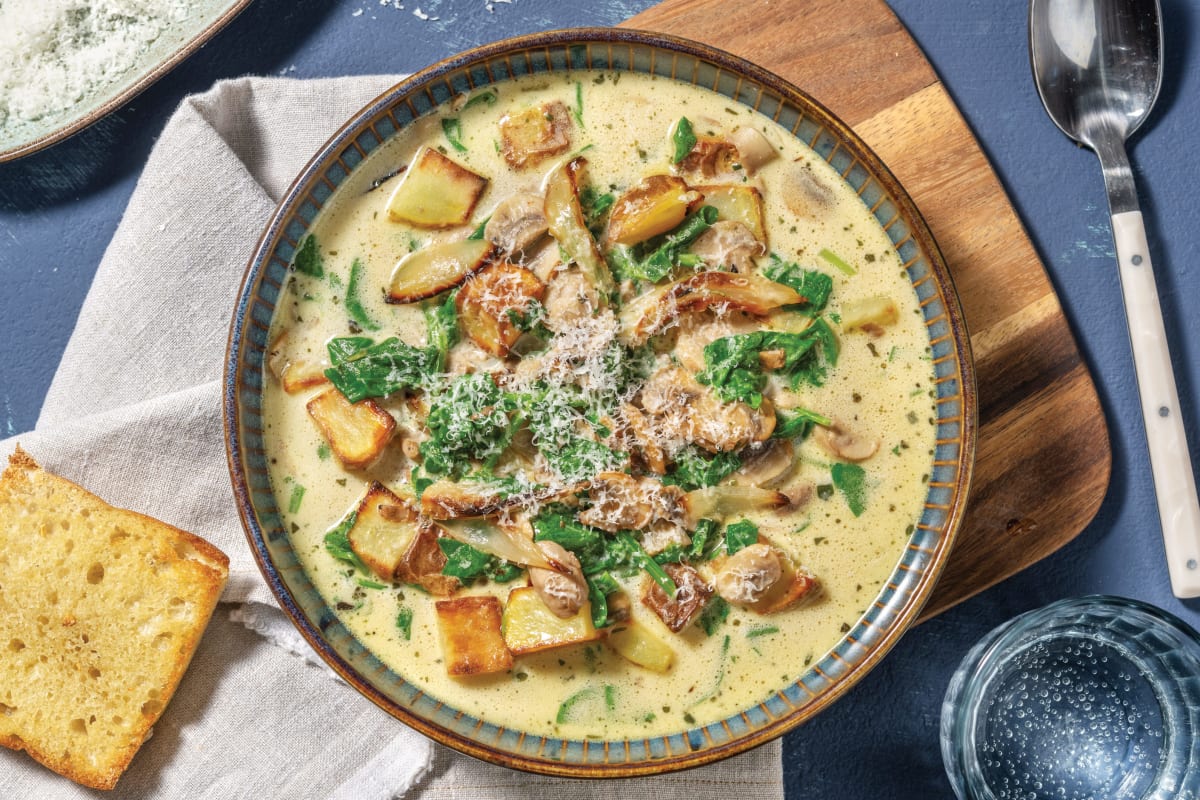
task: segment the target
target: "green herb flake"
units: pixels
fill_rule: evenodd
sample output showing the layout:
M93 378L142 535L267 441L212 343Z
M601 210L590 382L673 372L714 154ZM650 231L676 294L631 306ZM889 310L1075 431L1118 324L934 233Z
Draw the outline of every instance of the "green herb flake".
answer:
M463 106L463 110L470 108L481 103L491 106L495 104L497 100L497 92L491 88L470 97Z
M306 490L305 487L299 484L295 484L292 489L288 505L288 513L293 514L298 514Z
M751 628L746 632L746 638L755 638L779 633L780 630L778 626L774 625L764 625Z
M575 105L572 111L574 117L580 128L586 128L583 118L583 112L584 108L582 84L579 82L575 82Z
M857 275L857 269L847 262L835 253L827 248L822 248L818 254L819 257L836 268L843 273L849 276Z
M360 294L365 266L361 260L356 259L352 262L349 279L345 295L344 305L353 322L363 329L370 331L376 331L380 329L381 325L369 315L362 304Z
M672 163L680 163L696 145L697 139L690 121L685 117L681 117L676 125L672 134L672 141L674 150Z
M573 694L561 703L556 714L556 723L561 725L569 721L572 716L572 711L578 704L594 697L597 695L597 690L593 687L587 687Z
M324 461L328 460L331 455L331 449L327 442L323 441L318 445L316 453L319 460Z
M458 152L466 152L468 148L462 143L462 127L460 118L455 117L453 118L443 118L441 124L443 132L451 146Z
M826 501L832 498L834 493L834 488L832 484L819 484L816 488L817 497L821 500Z
M411 641L412 631L412 626L414 613L411 607L405 606L400 606L397 613L396 625L401 637L406 641Z
M484 239L486 227L491 218L490 214L487 218L483 219L467 238L469 240L480 241Z
M383 584L373 580L359 577L360 578L356 578L356 583L360 586L366 588L378 590L386 589L387 587Z

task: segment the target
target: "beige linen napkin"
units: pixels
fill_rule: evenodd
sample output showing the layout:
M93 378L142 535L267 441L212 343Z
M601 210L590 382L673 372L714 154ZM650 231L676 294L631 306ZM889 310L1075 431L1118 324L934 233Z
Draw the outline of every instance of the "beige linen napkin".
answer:
M702 800L748 794L759 800L783 798L779 743L715 765L660 778L610 782L549 780L488 765L436 745L387 715L333 676L282 616L256 568L237 517L226 469L220 410L220 386L229 318L246 261L277 201L308 158L346 118L397 80L392 75L305 81L249 78L220 83L207 93L185 99L162 133L98 270L34 431L0 443L0 458L5 460L17 441L44 466L89 488L113 504L147 513L203 536L231 556L231 582L187 675L154 732L110 797L123 798L391 798L542 798L553 792L573 798L606 797ZM0 749L0 798L96 797L42 768L22 754Z

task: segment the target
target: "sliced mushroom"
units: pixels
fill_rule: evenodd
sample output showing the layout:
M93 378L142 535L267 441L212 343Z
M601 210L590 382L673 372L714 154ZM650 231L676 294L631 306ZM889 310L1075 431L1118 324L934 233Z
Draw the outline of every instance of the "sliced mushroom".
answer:
M751 230L740 222L723 220L715 223L689 246L689 252L698 256L711 268L728 267L739 273L745 273L754 269L754 257L765 255L767 249L754 235Z
M677 633L687 626L703 608L713 593L713 589L699 574L693 567L681 564L666 564L664 569L677 587L676 595L671 599L658 584L647 577L643 586L642 601L645 606L653 611L673 632Z
M834 419L832 425L825 427L818 426L814 432L814 438L830 454L845 461L860 462L870 458L879 450L881 443L878 438L872 438L850 430L844 423Z
M723 403L712 391L705 391L691 408L691 440L709 452L731 452L740 450L753 442L764 442L769 439L776 425L774 407L770 400L764 398L757 409L743 402Z
M557 616L564 619L572 617L577 614L588 596L588 590L578 558L557 543L549 541L537 542L537 545L556 569L547 569L539 567L530 567L529 573L530 582L546 606Z
M743 465L730 478L729 482L736 486L753 486L771 488L780 484L792 470L795 464L793 444L788 440L772 439L756 450L748 448L749 452L743 452Z
M665 486L651 478L636 478L621 472L601 472L592 479L589 494L591 506L579 514L580 522L613 533L623 530L643 530L660 521L670 521L675 515L682 493L677 487Z
M779 551L767 544L761 542L747 546L730 556L721 563L716 573L714 581L716 592L725 600L736 605L751 606L761 601L767 593L783 576L783 563Z
M793 214L800 217L809 217L818 216L819 210L829 208L833 201L833 191L813 174L811 166L801 162L794 162L788 169L784 183L785 188L782 194L786 205Z
M493 211L484 229L484 238L517 260L523 260L527 250L547 233L548 225L544 211L544 200L541 195L529 193L517 193L503 200Z
M548 326L557 331L570 327L581 318L590 317L603 306L599 293L577 268L571 267L557 270L548 283L544 302Z
M762 133L756 129L746 126L739 126L727 137L737 150L742 167L748 174L752 175L762 166L778 157L778 152Z

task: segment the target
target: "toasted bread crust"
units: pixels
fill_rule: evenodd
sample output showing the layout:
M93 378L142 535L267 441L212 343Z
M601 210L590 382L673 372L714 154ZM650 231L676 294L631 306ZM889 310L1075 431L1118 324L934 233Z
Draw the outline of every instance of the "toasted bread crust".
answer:
M228 577L228 557L206 540L136 512L115 508L72 482L45 471L18 446L0 480L0 650L0 745L25 752L45 766L83 785L99 789L113 788L170 700L191 659Z

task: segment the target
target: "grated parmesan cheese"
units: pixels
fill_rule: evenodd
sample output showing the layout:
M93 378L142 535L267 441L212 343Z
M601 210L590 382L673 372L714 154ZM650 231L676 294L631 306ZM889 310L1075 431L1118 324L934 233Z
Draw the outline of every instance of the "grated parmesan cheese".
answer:
M0 3L0 137L6 137L22 127L50 118L63 116L100 95L106 89L129 75L149 48L175 26L188 20L198 5L194 0L5 0Z

